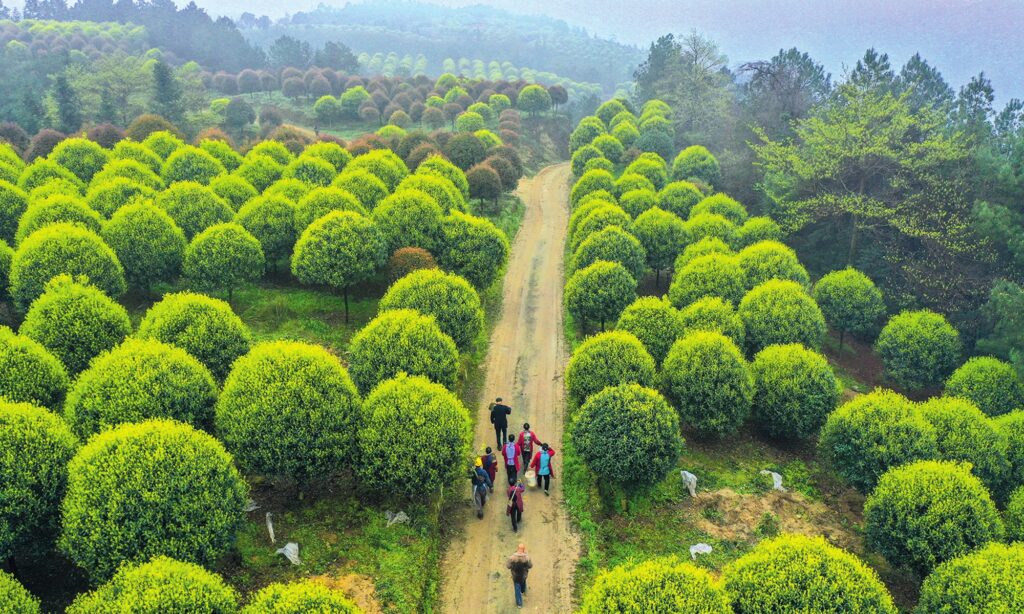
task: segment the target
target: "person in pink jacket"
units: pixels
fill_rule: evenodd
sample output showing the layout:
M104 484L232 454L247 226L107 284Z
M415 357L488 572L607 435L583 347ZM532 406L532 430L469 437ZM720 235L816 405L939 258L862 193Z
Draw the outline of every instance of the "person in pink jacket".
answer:
M521 452L520 448L516 442L516 435L508 435L507 441L502 445L502 454L504 458L508 478L508 482L510 486L516 483L521 464L520 456Z
M523 431L519 433L517 442L521 450L523 464L529 463L534 453L534 448L540 445L540 441L537 435L531 428L528 422L523 425Z
M551 448L547 443L543 443L539 451L535 454L529 468L535 469L538 477L538 485L542 482L544 486L544 495L549 496L549 491L550 481L553 476L553 466L551 460L555 454L555 450Z
M519 523L522 521L522 515L524 508L523 496L525 492L525 488L520 480L517 483L509 487L507 492L508 500L506 512L511 519L512 529L514 533L518 532Z

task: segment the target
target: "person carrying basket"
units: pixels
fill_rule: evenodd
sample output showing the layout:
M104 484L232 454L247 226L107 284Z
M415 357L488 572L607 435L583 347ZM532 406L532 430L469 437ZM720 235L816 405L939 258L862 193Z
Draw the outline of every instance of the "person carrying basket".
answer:
M519 524L522 520L522 516L524 508L523 496L525 492L525 488L520 480L516 483L508 488L508 501L506 510L506 514L510 517L513 532L517 534Z

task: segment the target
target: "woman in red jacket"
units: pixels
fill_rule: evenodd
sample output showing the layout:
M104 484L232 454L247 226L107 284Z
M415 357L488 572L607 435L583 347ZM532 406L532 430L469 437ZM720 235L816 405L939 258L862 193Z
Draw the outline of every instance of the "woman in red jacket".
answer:
M549 496L549 491L550 481L553 476L553 467L551 460L555 454L555 450L550 448L548 444L541 444L541 450L536 453L529 467L535 469L538 477L538 485L543 482L545 495Z
M524 507L523 496L525 492L525 488L520 480L516 484L509 486L507 496L508 496L507 513L510 517L512 525L512 529L514 533L518 533L518 526L522 519L522 515Z

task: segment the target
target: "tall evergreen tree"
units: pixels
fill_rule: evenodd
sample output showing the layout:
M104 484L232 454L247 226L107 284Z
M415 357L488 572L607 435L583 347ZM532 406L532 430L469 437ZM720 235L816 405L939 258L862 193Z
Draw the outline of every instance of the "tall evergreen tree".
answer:
M67 134L73 133L82 126L82 112L81 101L65 75L56 76L53 95L57 106L58 120L58 129Z
M184 116L183 93L182 88L171 68L166 62L160 60L155 63L153 68L154 84L152 106L156 113L174 123L180 122Z

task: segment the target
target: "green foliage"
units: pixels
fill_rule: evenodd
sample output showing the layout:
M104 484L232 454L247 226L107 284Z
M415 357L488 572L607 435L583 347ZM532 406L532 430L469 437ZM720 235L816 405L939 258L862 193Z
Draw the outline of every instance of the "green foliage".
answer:
M591 193L603 190L609 193L615 193L615 180L611 173L607 171L599 169L595 169L586 172L576 181L570 193L570 202L574 207L579 204L583 197Z
M1024 610L1024 577L1019 573L1024 561L1024 544L1005 545L992 543L975 552L954 558L938 566L924 581L916 610L918 614L948 613L967 614L986 614L993 613L1008 614Z
M63 222L75 224L90 231L99 233L102 223L102 219L100 215L89 207L80 197L57 194L41 199L31 201L19 222L15 237L15 243L19 244L28 236L37 230L47 225L59 222Z
M4 571L0 571L0 603L4 604L6 614L37 614L41 612L39 601L11 575Z
M457 397L440 385L423 377L400 374L394 378L383 381L365 398L362 426L358 435L359 454L358 473L366 485L376 492L411 497L422 497L452 483L462 474L465 460L470 453L471 423L469 412Z
M8 299L8 291L10 271L14 254L14 250L4 241L0 238L0 300Z
M452 162L439 155L432 155L425 159L416 170L416 174L421 175L432 175L445 178L452 182L459 190L465 199L469 197L469 186L464 172Z
M1007 441L1007 455L1011 466L1007 481L1008 487L1011 489L1024 483L1024 411L1017 410L993 419L993 423Z
M307 612L329 612L333 614L360 614L361 610L340 591L330 589L313 581L307 580L288 584L271 584L254 595L247 606L241 609L240 614L301 614Z
M1003 518L1007 534L1007 540L1013 542L1024 542L1024 486L1021 486L1012 492L1007 503Z
M573 233L569 238L569 250L575 250L586 239L592 235L610 226L617 226L623 229L629 228L632 223L632 219L620 206L608 204L603 206L592 208L588 207L589 211L586 216L578 220Z
M204 150L196 147L184 146L174 151L165 161L161 170L161 175L165 184L169 186L177 182L191 182L208 186L213 179L227 172L223 164L216 158Z
M737 226L742 226L748 218L748 214L746 208L740 203L734 199L723 193L717 193L703 199L691 208L690 217L694 217L703 214L713 214L720 215L732 223Z
M19 220L27 208L28 195L21 189L6 181L0 180L0 239L12 243L15 235Z
M583 175L585 171L585 167L590 160L603 158L603 152L592 144L587 144L575 150L571 157L571 169L574 176L579 177Z
M185 146L184 142L169 131L163 130L149 134L142 142L142 145L164 160L168 159L170 155L180 148Z
M744 323L748 351L753 354L770 345L793 343L800 343L812 349L820 348L826 329L826 324L820 309L802 285L792 281L769 280L747 293L739 304L738 312Z
M318 158L328 161L334 168L337 173L340 173L352 159L352 155L343 147L336 143L328 142L324 141L315 143L305 148L302 155L304 156Z
M332 211L350 211L364 216L369 214L367 210L353 194L341 188L335 187L328 187L313 190L301 198L295 208L295 226L297 230L302 231L315 221Z
M745 328L742 320L733 307L731 303L719 297L707 296L691 303L680 311L680 325L682 329L680 336L696 331L706 331L719 333L729 338L739 347L743 347L745 336Z
M603 157L607 159L614 164L619 163L621 159L625 149L623 145L616 137L609 134L604 134L599 136L592 141L591 145L595 147L601 151Z
M105 216L109 217L122 207L134 202L152 200L156 193L152 188L123 177L117 177L92 185L86 196L86 201L90 208Z
M622 311L615 329L634 335L642 342L657 364L661 365L669 350L676 340L684 334L684 321L681 313L663 298L649 297L640 297Z
M639 340L630 333L619 331L604 333L588 338L578 346L569 361L566 369L565 383L570 402L575 407L579 407L593 395L608 387L634 383L647 387L653 387L656 379L656 366L654 360Z
M885 313L885 306L881 292L869 278L861 272L852 268L827 273L814 286L813 295L829 324L842 333L848 332L867 337L876 330L879 318Z
M946 381L944 395L954 397L961 397L971 401L986 414L990 416L1002 415L1011 411L1024 409L1024 386L1012 365L991 357L973 357L956 370Z
M939 397L931 399L920 406L919 410L936 431L938 457L942 460L970 463L972 471L998 500L1004 500L1007 494L1006 481L1011 467L1008 458L1008 440L984 413L971 402L960 398Z
M458 349L450 337L444 334L433 317L423 315L408 308L383 312L352 337L349 349L349 368L355 382L361 393L366 394L382 381L394 377L403 372L412 375L421 375L450 389L454 388L458 372Z
M90 186L99 186L116 179L125 179L140 186L144 186L152 190L157 191L164 189L163 180L156 174L160 169L160 160L148 150L144 150L147 155L151 156L157 170L155 172L147 163L132 158L124 159L115 159L106 164L101 171L94 176Z
M516 103L517 108L532 115L539 113L548 111L552 104L551 96L545 88L539 85L532 84L526 86L519 92Z
M107 164L105 168L111 168L121 161L128 161L137 163L152 173L155 178L160 171L162 166L163 160L145 145L129 140L122 140L116 144L112 150L112 160ZM95 181L99 175L93 177Z
M768 217L758 217L749 217L739 230L739 246L746 247L762 241L777 241L781 242L784 234L781 228L775 221Z
M683 448L683 441L679 433L679 417L657 391L633 383L606 388L590 397L575 415L571 429L573 444L586 464L599 478L609 480L627 488L651 486L659 482L675 466Z
M112 579L93 592L80 595L67 610L68 614L112 614L116 612L202 612L212 614L231 614L236 612L238 597L234 589L227 585L221 577L194 564L181 562L164 556L158 556L145 563L126 566L118 570Z
M265 258L259 241L242 226L234 223L212 225L196 236L186 249L183 264L184 275L194 284L200 288L227 289L230 300L234 289L247 282L255 280L262 276L265 265Z
M601 573L583 596L580 614L636 614L659 613L696 614L731 614L729 599L725 592L707 571L673 558L651 560L637 564L622 565Z
M606 134L606 127L602 121L598 118L593 116L589 116L581 119L569 137L570 152L575 152L587 145L591 144L593 140L602 134Z
M148 203L129 204L117 210L103 228L102 237L112 249L123 267L127 285L147 291L159 282L169 282L177 276L181 268L187 243L184 234L169 215L162 210Z
M275 161L272 157L264 155L250 155L246 156L242 164L232 173L250 183L258 192L263 192L276 181L280 179L283 173L284 166Z
M701 213L690 217L686 223L687 229L691 236L691 240L695 242L710 237L719 239L731 247L735 247L738 243L738 235L739 229L731 222L723 216L712 213Z
M863 493L871 492L880 477L890 468L916 461L936 458L938 454L936 430L916 409L908 399L892 391L878 389L870 393L854 398L830 414L821 432L818 444L819 452L841 478Z
M315 221L304 230L295 245L292 257L291 272L300 282L308 284L321 284L346 291L351 287L367 279L384 264L388 254L386 241L374 221L356 213L345 211L333 211Z
M94 436L69 463L67 493L62 505L63 528L60 543L61 549L95 581L109 579L123 563L137 563L161 555L209 566L228 549L243 521L248 487L233 465L231 457L216 439L187 425L167 420L154 420L136 424L126 424Z
M84 189L84 183L75 175L71 171L51 160L40 158L26 166L19 177L17 187L26 192L30 192L54 180L64 180L74 186L79 193Z
M70 375L74 376L86 368L92 358L120 344L131 332L131 322L126 310L83 279L76 280L67 275L59 275L48 282L43 293L31 305L19 330L20 334L36 341L62 361Z
M644 248L646 253L648 266L655 271L660 271L672 267L675 259L684 249L689 240L689 236L684 222L675 215L655 207L640 214L632 224L631 230ZM629 194L623 197L624 202Z
M379 178L365 170L349 168L342 173L338 175L332 184L332 186L356 197L367 211L373 210L389 193L387 186Z
M692 428L703 436L722 437L736 432L750 415L754 392L754 381L749 368L740 351L730 339L716 332L698 331L677 340L670 350L664 362L662 373L662 389L679 412L683 426Z
M882 476L873 492L867 498L864 508L866 542L870 547L878 551L893 565L906 567L923 576L943 562L968 553L1002 537L1004 529L996 508L984 486L964 465L942 461L919 461L891 469Z
M465 112L458 115L455 120L455 129L460 132L474 132L485 128L486 124L485 120L479 113L471 112Z
M646 272L646 254L642 245L633 235L617 226L610 226L591 235L580 244L573 255L573 270L583 269L600 260L619 263L624 266L633 278L637 280L642 280Z
M13 402L35 403L54 410L59 409L69 384L69 379L63 364L40 344L25 336L16 335L10 328L0 326L0 397Z
M637 292L637 281L620 263L599 260L585 268L575 271L566 283L564 297L565 306L574 319L580 323L599 322L603 331L605 322L615 320L629 304L636 300Z
M184 350L152 339L129 339L117 347L96 357L88 368L79 375L70 390L64 410L65 418L75 433L84 439L113 425L155 418L169 418L194 425L199 428L207 428L213 423L213 409L218 393L216 384L207 368Z
M695 185L686 181L674 181L666 185L658 194L660 207L676 215L682 219L689 219L691 208L703 199L703 195Z
M59 505L64 493L67 477L67 464L75 452L78 442L65 423L56 415L47 410L28 403L15 403L0 399L0 470L5 478L0 484L0 556L6 559L25 551L37 554L44 552L54 544L59 528ZM3 599L3 589L0 587L0 603L6 603Z
M458 211L452 211L441 223L442 248L439 255L439 260L442 266L466 279L479 290L488 288L495 282L507 263L510 248L508 239L503 232L488 220L464 214Z
M247 159L251 157L261 155L269 157L282 166L287 166L295 157L287 147L282 143L275 140L264 140L254 146L246 155Z
M800 535L785 535L761 543L751 551L730 564L723 571L723 585L737 612L866 612L896 614L897 610L885 586L874 571L853 555L830 544L820 537L807 537Z
M356 157L347 165L346 170L365 170L376 176L385 184L389 191L394 191L402 180L409 174L408 168L402 159L389 149L377 149Z
M302 480L323 479L355 461L356 430L359 422L360 400L352 381L339 360L320 346L301 343L280 341L261 344L235 362L216 407L217 433L245 471Z
M84 183L88 184L96 173L100 171L110 158L110 153L95 142L84 138L70 138L62 141L54 148L50 154L49 159L66 168Z
M378 309L382 312L398 309L411 309L428 316L433 316L442 332L449 336L461 349L471 348L484 330L484 313L478 293L464 278L435 269L422 269L413 272L394 283L380 300Z
M332 163L324 159L317 157L303 155L290 162L284 171L283 177L297 179L309 185L324 187L329 186L337 176L337 170Z
M199 143L199 148L217 159L229 173L235 171L242 163L244 158L227 143L213 138L204 140Z
M287 199L282 196L256 197L242 207L235 216L235 222L244 228L259 241L268 265L273 265L282 259L290 256L297 238L296 207Z
M57 275L68 274L73 277L84 276L94 285L113 298L121 296L126 290L124 271L113 250L96 234L73 224L58 223L47 226L28 236L19 246L12 260L10 276L10 291L17 307L23 311L44 291L46 283Z
M663 190L668 182L667 166L664 160L660 158L657 154L645 153L629 164L623 174L638 174L648 179L654 186L655 190Z
M751 365L755 386L753 409L755 419L771 436L782 439L808 439L816 435L840 399L841 387L825 357L798 344L769 346L757 353Z
M919 388L940 384L953 370L960 357L962 347L959 334L942 315L926 310L902 312L892 317L882 330L876 344L876 349L885 367L886 375L905 388Z
M313 186L296 179L283 178L276 181L261 194L264 196L280 196L285 198L293 203L297 203L313 190Z
M674 160L672 166L672 181L687 181L695 179L710 186L717 185L721 178L721 171L718 161L705 147L698 145L693 145L681 151Z
M746 247L737 254L738 261L746 276L748 289L752 289L771 279L778 279L794 281L804 287L810 289L810 278L806 270L800 263L794 250L786 245L773 241L762 241Z
M650 190L644 189L638 189L625 192L619 199L619 204L632 218L636 218L651 209L656 207L659 201L656 193ZM677 220L679 217L672 214Z
M573 247L571 241L575 239L577 231L584 221L594 212L603 211L602 218L612 222L618 221L620 226L626 227L631 223L631 219L627 213L612 200L605 200L588 196L571 214L568 223L567 236L570 241L569 247ZM591 226L595 231L600 229ZM581 241L587 237L579 237Z
M208 228L219 223L230 222L234 216L234 209L207 187L193 182L178 182L158 195L155 204L166 212L182 230L189 241Z
M746 289L745 276L736 257L722 254L711 254L695 258L676 271L669 289L668 296L675 307L683 308L704 297L718 297L735 304L743 297Z
M678 271L682 270L688 263L702 256L713 254L720 254L733 257L734 253L730 246L720 239L712 237L706 237L698 241L694 242L687 246L675 260L674 269Z
M417 173L404 179L395 191L401 191L406 189L417 190L429 195L441 208L445 215L453 211L467 212L467 203L458 187L448 178L437 174L423 174Z
M223 381L235 360L248 352L253 340L251 332L226 302L205 295L184 292L166 295L148 310L140 323L136 336L140 339L152 339L184 349L208 368L218 381Z
M441 233L440 226L443 213L437 203L428 194L415 190L402 190L387 197L373 210L372 217L379 227L388 245L389 252L402 247L420 247L432 252L437 251L438 243Z
M638 190L645 190L655 192L655 185L643 175L624 173L614 182L614 194L620 198L625 194L631 191Z

